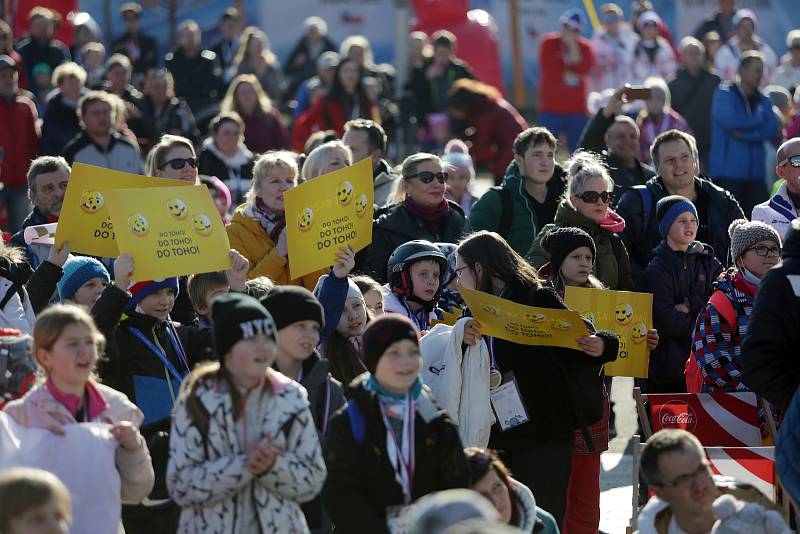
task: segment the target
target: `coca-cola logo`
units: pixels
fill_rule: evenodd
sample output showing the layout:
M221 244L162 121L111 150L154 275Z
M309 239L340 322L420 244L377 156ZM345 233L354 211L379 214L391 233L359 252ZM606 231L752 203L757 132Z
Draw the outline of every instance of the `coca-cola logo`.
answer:
M669 401L660 406L658 417L662 428L678 428L693 433L697 425L698 418L693 408L685 402L675 401Z

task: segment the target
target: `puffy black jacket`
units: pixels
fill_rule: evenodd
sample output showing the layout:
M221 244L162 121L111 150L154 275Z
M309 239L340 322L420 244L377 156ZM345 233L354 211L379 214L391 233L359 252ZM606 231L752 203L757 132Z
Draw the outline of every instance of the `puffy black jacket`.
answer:
M193 57L186 56L182 48L167 54L165 60L166 67L173 76L175 85L175 93L177 97L185 99L192 111L196 116L200 114L202 110L211 105L221 98L222 84L222 74L216 59L216 55L209 50L203 50Z
M323 499L339 533L388 533L385 508L404 504L403 493L387 453L387 434L380 410L380 404L376 394L366 389L363 383L370 377L367 372L350 383L347 393L350 402L355 403L362 417L363 443L358 443L351 427L350 415L347 408L340 410L331 421L325 445L325 457L328 473L323 492ZM467 488L469 483L468 468L456 427L444 411L436 405L429 390L425 386L414 404L416 413L414 428L415 460L412 493L413 500L433 492L454 488Z
M139 127L137 134L140 144L147 147L151 147L157 143L163 134L173 134L185 137L194 143L198 142L200 135L193 113L185 101L176 97L170 98L157 115L153 101L148 97L144 97L141 101L139 107L142 115L138 121Z
M79 134L81 130L76 111L76 106L64 102L63 95L59 92L55 92L47 101L43 116L41 146L42 152L47 155L60 155L70 140Z
M648 378L655 381L670 382L682 381L685 373L685 363L690 354L691 338L694 324L697 316L704 307L713 290L713 283L722 272L722 265L715 257L710 246L695 241L686 252L672 250L664 241L654 250L654 257L645 270L643 278L644 290L653 294L653 326L659 333L659 343L656 349L650 353ZM680 304L688 305L690 313L686 314L676 310L675 306Z
M761 281L756 297L742 351L742 372L744 381L748 388L782 408L786 409L800 384L800 219L794 219L783 243L783 261L769 271Z

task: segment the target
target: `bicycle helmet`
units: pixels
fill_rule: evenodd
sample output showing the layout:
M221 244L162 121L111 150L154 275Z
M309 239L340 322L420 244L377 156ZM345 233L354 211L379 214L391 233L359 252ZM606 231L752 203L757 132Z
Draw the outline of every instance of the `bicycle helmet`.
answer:
M435 303L438 299L445 281L448 264L447 258L435 244L425 240L412 240L397 247L388 260L387 268L390 287L393 293L412 301L428 306ZM410 274L410 268L412 264L421 260L433 260L438 262L440 266L440 281L438 290L431 301L424 301L413 295L413 286Z

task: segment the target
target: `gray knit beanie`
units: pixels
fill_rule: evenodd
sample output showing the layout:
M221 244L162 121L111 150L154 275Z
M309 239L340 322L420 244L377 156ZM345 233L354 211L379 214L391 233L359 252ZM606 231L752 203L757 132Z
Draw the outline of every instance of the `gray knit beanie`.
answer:
M745 219L736 219L730 225L728 231L731 241L731 260L734 262L738 259L749 249L757 243L761 241L772 241L781 246L781 241L780 236L776 230L763 222L755 221L750 222Z

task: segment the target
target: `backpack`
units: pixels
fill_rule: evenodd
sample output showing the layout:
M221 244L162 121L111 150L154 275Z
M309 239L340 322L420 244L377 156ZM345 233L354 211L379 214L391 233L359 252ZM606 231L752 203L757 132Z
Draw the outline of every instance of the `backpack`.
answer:
M494 186L489 189L496 191L499 194L501 202L501 212L500 221L496 232L506 240L512 225L513 213L513 200L510 191L501 186Z
M354 400L347 401L346 409L350 426L351 432L358 446L363 448L366 436L366 421L361 411Z
M642 238L645 238L647 234L647 230L652 211L653 203L653 195L646 185L636 185L632 187L641 196L643 212Z
M738 333L738 322L733 304L723 292L719 290L715 290L709 299L709 303L714 305L720 316L732 327L732 334ZM688 393L701 393L703 388L704 381L701 370L695 358L691 354L685 365L685 379Z

